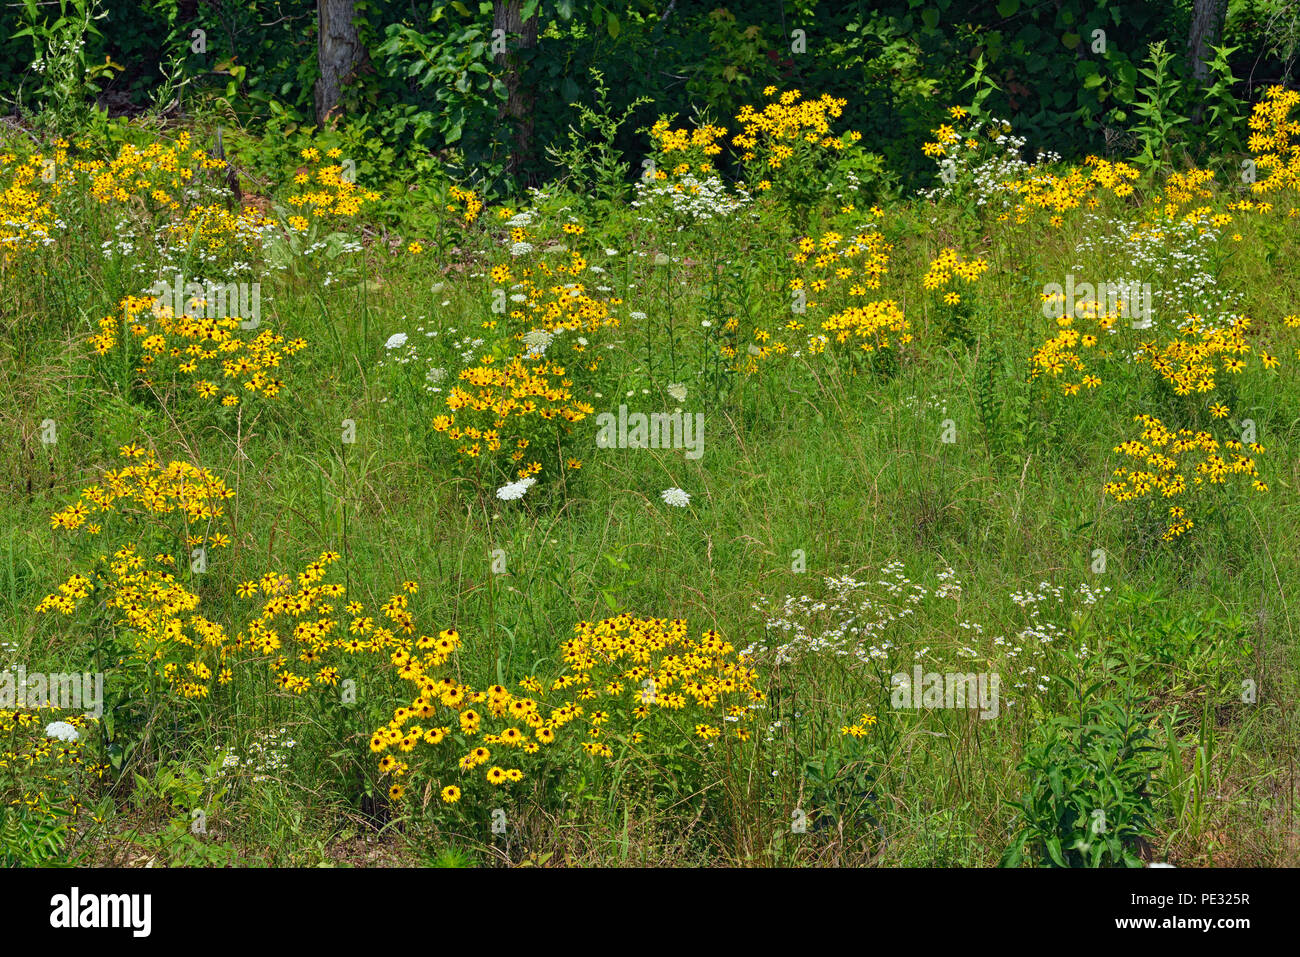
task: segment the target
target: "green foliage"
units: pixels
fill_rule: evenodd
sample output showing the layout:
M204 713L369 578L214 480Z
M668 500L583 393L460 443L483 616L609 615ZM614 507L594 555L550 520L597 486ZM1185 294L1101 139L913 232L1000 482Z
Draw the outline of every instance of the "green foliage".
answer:
M1042 726L1039 740L1029 746L1019 770L1029 776L1029 787L1019 803L1021 828L1002 858L1002 866L1018 867L1028 855L1044 865L1062 867L1143 866L1137 854L1139 841L1151 837L1154 818L1152 783L1154 771L1152 753L1158 753L1141 701L1128 696L1105 700L1099 696L1108 679L1063 678L1077 709L1074 714L1053 717Z
M990 115L985 104L991 95L1002 92L993 78L989 75L982 51L974 64L971 77L958 89L963 90L971 90L971 96L967 107L973 116L979 119L988 120Z
M975 403L987 450L991 458L1016 457L1026 444L1029 430L1029 391L1023 378L1010 369L1000 346L994 341L982 343L975 374Z
M1249 49L1237 36L1214 52L1204 123L1181 122L1193 98L1172 53L1152 59L1145 81L1114 43L1094 54L1090 29L1150 23L1141 4L997 3L785 4L786 23L744 3L725 16L684 5L666 22L644 6L539 4L541 49L520 56L537 89L535 152L552 157L560 182L527 200L529 260L511 256L508 216L489 205L470 227L447 212L452 182L501 193L528 183L536 168L508 181L487 5L437 4L433 20L400 4L368 3L362 36L371 53L336 122L314 130L301 44L276 33L248 47L247 9L200 7L215 52L206 64L187 54L174 2L144 8L168 28L201 147L220 121L228 150L272 218L284 219L303 147L338 148L364 185L384 193L375 218L271 233L251 273L267 284L268 327L309 342L283 403L208 419L133 400L131 364L89 377L72 347L121 294L136 293L146 246L118 255L119 223L145 230L134 203L57 209L75 228L9 271L0 364L16 397L0 428L21 455L0 504L11 537L0 544L1 636L27 658L65 650L111 674L103 718L86 743L107 766L92 823L0 807L0 864L57 864L138 847L158 862L203 865L331 859L322 841L397 845L431 866L650 861L989 865L1004 849L1006 783L1025 775L1007 865L1135 866L1155 840L1180 860L1206 854L1223 832L1261 861L1286 858L1291 795L1269 752L1293 720L1289 621L1255 619L1257 582L1294 592L1294 531L1232 503L1181 541L1132 543L1133 512L1112 508L1098 489L1137 407L1186 422L1207 396L1149 395L1136 366L1117 357L1101 391L1065 397L1047 376L1027 382L1027 353L1042 336L1040 280L1115 265L1080 233L1110 222L1119 237L1150 211L1098 190L1098 210L1063 209L1061 226L999 224L975 188L933 201L901 196L908 173L934 169L915 147L958 98L1069 151L1093 151L1096 125L1139 118L1151 167L1240 147L1233 74ZM573 723L517 788L445 798L417 774L380 773L365 741L390 718L399 682L360 681L352 702L326 690L306 701L273 682L215 687L212 699L166 703L146 668L118 665L133 636L98 619L54 625L29 613L76 548L49 531L49 514L131 440L215 465L240 490L229 517L234 547L192 584L212 620L245 627L233 587L318 547L342 552L347 592L330 613L345 631L344 601L372 602L410 578L421 630L460 629L465 681L503 683L550 672L575 619L627 613L681 616L755 652L768 697L749 737L707 738L689 723L657 725L635 741L617 725ZM565 373L598 410L618 404L706 410L707 456L700 464L671 449L581 453L582 466L512 502L429 440L429 421L470 353L505 359L519 348L488 303L498 265L536 270L538 287L580 282L614 307L619 327ZM850 100L837 128L861 128L865 144L801 175L785 204L760 196L732 218L690 223L627 205L628 181L648 146L636 129L659 113L729 116L766 83ZM759 333L823 321L791 308L794 242L877 230L891 246L888 274L864 298L898 299L912 340L869 354L806 351L804 338L752 376L734 360L759 353ZM1211 274L1237 282L1284 364L1297 343L1280 313L1295 242L1282 198L1274 214L1235 218L1247 241L1214 251ZM992 721L947 709L898 712L881 694L866 729L840 730L897 670L928 659L965 670L1000 669L1013 702ZM924 596L906 579L833 618L822 601L790 659L774 650L796 636L754 605L833 574L867 579L894 561L932 589ZM1217 387L1237 418L1254 415L1273 461L1294 459L1296 404L1284 378L1240 376ZM219 776L204 737L236 740L290 719L299 749L280 777ZM920 282L925 263L947 246L996 264L977 288L950 306ZM1104 606L1070 612L1054 604L1094 543L1113 554ZM500 795L509 830L495 834L480 814L482 794ZM91 155L115 137L147 142L154 125L106 126ZM951 562L965 581L942 597L924 575ZM31 416L59 419L59 445L37 446ZM103 844L89 840L115 803L128 813ZM1240 689L1267 673L1269 698L1249 710ZM671 485L690 490L689 508L669 508L657 492ZM554 272L574 251L591 260L581 276ZM598 763L577 744L608 740L614 755ZM357 445L340 445L338 421L355 416ZM453 759L476 739L452 732L444 745ZM792 29L808 32L807 55L789 49ZM509 557L505 575L488 570L498 547ZM134 61L120 80L136 84L147 71ZM1044 583L1035 603L1008 594ZM956 442L937 439L945 419L956 423ZM722 154L724 179L738 175L734 155ZM1285 510L1286 481L1267 474Z
M1240 81L1233 75L1230 57L1240 48L1221 46L1213 46L1214 57L1209 64L1210 84L1196 95L1197 102L1204 105L1201 129L1203 139L1210 152L1221 156L1241 151L1244 147L1241 131L1242 125L1241 104L1234 92Z
M747 19L739 19L729 8L720 6L706 14L707 38L698 61L690 65L687 89L696 102L705 102L726 115L733 115L742 105L759 101L761 88L780 79L779 58L770 56L768 51L789 46L788 38L780 37L774 25L755 20L760 11L741 12Z
M1165 49L1164 40L1148 45L1148 66L1140 67L1139 72L1150 81L1138 91L1144 99L1133 107L1137 119L1133 131L1139 140L1140 152L1134 161L1148 169L1156 166L1169 167L1177 143L1176 130L1190 120L1175 109L1175 101L1181 88L1169 67L1174 55Z
M464 850L456 847L447 847L429 855L426 862L427 866L434 868L444 868L461 869L473 867L476 863L474 857Z
M546 151L560 173L562 186L575 194L594 198L601 204L615 204L628 194L628 165L616 148L616 141L621 127L625 125L637 108L651 102L651 97L639 97L615 117L608 102L609 91L600 72L592 68L596 102L595 108L579 103L569 104L577 113L577 127L570 124L568 146L551 145Z
M1141 681L1150 694L1169 700L1204 701L1219 707L1239 703L1244 681L1251 671L1251 632L1242 616L1217 609L1190 611L1152 593L1124 587L1115 598L1114 614L1119 618L1113 637L1141 673Z
M151 779L135 774L131 801L135 808L151 817L162 816L166 822L159 828L132 827L123 833L122 838L162 857L170 866L230 866L238 860L238 853L231 845L216 840L209 832L222 813L223 787L208 784L219 767L215 761L203 768L173 761L159 766Z
M68 809L57 807L35 812L25 807L5 808L0 817L0 867L25 867L73 866L77 861L65 852L74 831L74 820Z
M99 0L59 0L58 16L46 21L41 5L35 0L25 0L21 6L25 26L11 35L11 40L30 36L34 49L33 71L37 80L35 88L25 97L21 86L15 93L15 103L19 111L28 113L45 135L56 135L93 126L92 117L96 116L95 99L107 80L122 68L107 57L103 63L92 63L86 47L87 36L102 36L96 24L109 15Z
M383 41L374 49L378 64L385 75L408 83L415 90L428 95L427 108L389 112L389 131L403 141L417 145L430 141L448 146L465 145L467 163L480 166L493 146L489 136L495 114L506 91L495 71L491 50L491 26L481 17L460 15L453 8L465 9L463 4L436 4L430 12L426 26L436 29L417 29L402 23L388 23ZM471 140L461 144L467 132Z
M830 743L806 757L803 769L807 807L806 824L810 829L849 828L853 835L870 834L881 827L876 780L880 772L871 754L872 746L855 737L841 735L831 738Z
M977 113L1009 117L1032 144L1073 158L1086 152L1100 128L1121 129L1136 121L1154 158L1176 145L1223 155L1239 145L1235 114L1244 68L1282 76L1294 69L1295 13L1266 2L1233 2L1205 89L1183 88L1180 51L1186 46L1188 12L1135 0L1069 1L1048 5L1006 0L993 4L956 0L786 4L778 20L769 5L746 3L716 9L666 8L641 1L589 4L528 0L521 12L537 16L538 46L526 49L506 37L525 92L531 94L532 155L514 178L505 175L513 124L500 122L506 73L492 52L493 3L438 3L418 11L395 0L368 0L358 7L358 29L369 58L344 91L341 126L354 124L385 145L369 147L384 178L403 176L431 152L456 161L462 174L474 169L494 193L511 194L558 172L543 163L548 150L570 150L571 129L583 130L598 93L596 73L609 93L599 110L609 117L636 115L651 97L657 113L682 113L702 99L726 118L768 84L797 86L851 99L845 125L861 131L890 174L919 185L930 169L917 150L947 104L967 98ZM174 102L201 113L211 108L261 134L312 126L312 87L316 78L313 4L290 4L269 24L254 6L199 4L196 21L181 23L177 0L60 0L61 17L46 20L46 6L27 0L0 11L0 35L7 26L11 41L0 58L0 91L85 114L102 92L162 111ZM57 83L30 71L28 44L71 29L85 21L85 41ZM1151 64L1141 68L1122 36L1143 36L1166 49L1165 75L1152 92ZM636 165L648 145L628 123L607 146L620 154L613 165ZM1196 105L1205 104L1195 129L1177 129ZM85 11L103 9L109 19L87 21ZM191 39L194 29L205 32L202 53Z

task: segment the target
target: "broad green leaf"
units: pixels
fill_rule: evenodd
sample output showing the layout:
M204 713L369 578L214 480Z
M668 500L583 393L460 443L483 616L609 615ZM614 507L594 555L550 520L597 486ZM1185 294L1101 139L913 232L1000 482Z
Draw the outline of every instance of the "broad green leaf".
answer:
M1061 867L1068 866L1063 856L1059 838L1052 836L1045 841L1046 848L1050 857L1054 863Z

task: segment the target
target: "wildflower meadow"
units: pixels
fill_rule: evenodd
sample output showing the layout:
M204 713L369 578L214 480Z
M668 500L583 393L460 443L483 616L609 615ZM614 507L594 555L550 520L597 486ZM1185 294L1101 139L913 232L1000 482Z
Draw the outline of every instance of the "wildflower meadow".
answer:
M1300 96L1296 91L1297 4L1232 2L1202 59L1185 55L1187 21L1167 39L1138 3L990 4L781 5L785 21L755 4L373 4L353 20L366 63L341 74L336 107L314 116L316 4L283 4L311 41L295 79L292 36L230 7L164 2L137 23L121 3L11 4L0 146L0 863L26 867L1279 867L1300 864L1297 834L1300 545Z

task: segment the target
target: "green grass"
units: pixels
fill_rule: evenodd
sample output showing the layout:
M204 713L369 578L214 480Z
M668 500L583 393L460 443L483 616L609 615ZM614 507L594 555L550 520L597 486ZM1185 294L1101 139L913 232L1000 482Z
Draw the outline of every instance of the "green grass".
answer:
M415 780L406 801L390 804L375 778L365 716L395 685L362 686L360 711L292 700L262 676L201 707L148 698L149 738L82 801L104 808L104 823L83 825L67 847L94 860L264 864L395 863L996 865L1024 822L1017 805L1036 774L1020 764L1054 733L1050 719L1078 714L1065 679L1083 682L1093 703L1146 695L1139 709L1157 744L1148 768L1151 819L1133 853L1182 865L1295 865L1295 713L1296 469L1300 403L1292 357L1300 336L1279 323L1295 307L1295 232L1277 228L1282 214L1237 217L1242 243L1220 242L1219 284L1235 290L1282 369L1234 379L1233 414L1258 423L1267 495L1222 495L1223 506L1172 545L1101 492L1137 412L1160 413L1149 367L1118 372L1098 394L1067 398L1024 382L1030 353L1055 330L1038 307L1042 284L1109 274L1109 254L1072 249L1088 224L1077 210L1062 229L1013 227L942 206L895 202L879 222L894 249L884 295L900 301L917 339L888 373L873 373L828 356L785 360L756 377L720 379L701 321L770 328L787 318L792 229L768 212L759 226L658 233L625 210L591 223L583 244L624 306L591 401L600 412L624 402L660 409L669 383L687 384L686 410L706 413L705 454L695 462L672 450L598 450L580 423L581 470L541 481L520 503L496 499L497 479L460 465L429 427L441 404L421 389L422 367L377 367L389 335L401 331L423 342L454 375L448 328L469 334L491 315L487 267L509 259L497 231L468 230L457 248L414 256L369 243L337 285L320 285L320 263L263 275L264 324L310 343L286 371L283 395L227 413L184 393L162 405L129 388L130 370L85 358L80 339L139 282L97 253L112 218L86 211L55 247L4 267L8 299L0 308L0 442L6 450L0 483L0 659L53 670L83 662L91 638L71 619L31 611L71 571L88 568L99 543L50 530L48 520L134 441L212 469L239 493L228 505L231 543L197 584L204 616L234 629L253 614L233 586L337 548L349 594L371 606L416 579L411 608L424 630L456 627L465 639L461 676L485 684L550 672L575 622L620 613L687 618L693 633L714 627L737 646L777 644L755 602L827 594L823 577L849 575L871 584L892 561L931 593L914 607L867 584L875 610L916 612L889 624L890 666L817 651L783 663L758 657L769 702L748 745L666 749L655 767L559 760L508 798L506 833L492 834L490 806L445 808ZM919 662L934 671L998 670L1013 704L989 722L966 710L899 710L890 705L889 674ZM297 742L286 769L218 796L204 779L218 747L244 748L266 728L286 728ZM990 272L963 292L971 309L957 327L919 279L944 245L990 261ZM992 641L1032 625L1029 611L1009 598L1045 581L1064 589L1040 614L1060 629L1028 672ZM653 266L671 238L694 265ZM878 721L859 742L839 732L866 712ZM1111 589L1094 606L1069 598L1082 583ZM691 492L689 508L669 508L658 495L672 485ZM945 568L961 579L960 598L934 596ZM37 431L46 417L59 423L58 445L42 446ZM1022 693L1013 682L1050 674L1047 691ZM1110 199L1103 212L1136 221L1135 207ZM384 849L375 860L352 853L362 838ZM206 808L206 834L188 828L193 808ZM1243 678L1259 689L1254 704L1237 700ZM1106 761L1089 754L1084 772L1103 776ZM340 442L344 419L356 422L356 443Z

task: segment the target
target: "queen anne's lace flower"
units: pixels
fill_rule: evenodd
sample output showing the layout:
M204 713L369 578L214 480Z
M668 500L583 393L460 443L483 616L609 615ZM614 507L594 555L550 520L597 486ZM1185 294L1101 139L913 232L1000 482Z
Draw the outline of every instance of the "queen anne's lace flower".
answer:
M530 487L536 484L536 478L528 477L523 479L510 483L498 489L496 493L497 497L504 501L511 501L521 499Z
M690 499L690 494L679 488L674 487L664 490L661 494L662 500L667 504L676 507L685 507L689 505Z
M68 722L60 721L56 721L49 724L45 729L45 733L47 737L54 738L58 740L68 742L77 741L80 736L76 728Z

